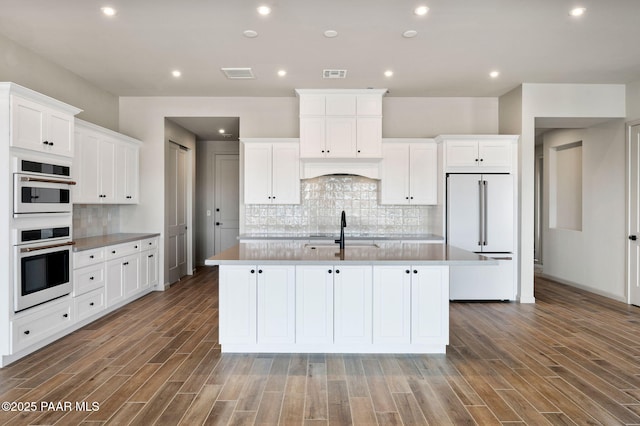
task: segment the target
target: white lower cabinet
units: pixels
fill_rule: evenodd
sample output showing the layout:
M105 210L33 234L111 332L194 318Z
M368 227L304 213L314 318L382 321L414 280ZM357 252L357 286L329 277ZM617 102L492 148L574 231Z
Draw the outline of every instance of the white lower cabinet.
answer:
M107 307L112 306L117 303L137 292L139 287L140 259L138 254L135 254L123 257L107 262L106 273L107 274L106 289Z
M270 265L268 266L258 266L257 283L257 342L266 344L273 343L294 343L295 339L295 268L291 266L282 266Z
M449 332L448 266L375 265L221 265L219 271L220 299L220 341L223 352L330 352L391 353L445 353Z
M411 266L373 266L373 343L378 344L408 344L411 340Z
M105 299L105 292L104 287L90 292L74 298L76 316L78 321L90 317L106 308Z
M49 337L71 325L74 319L72 313L73 312L71 299L66 298L63 300L52 303L46 306L36 307L34 311L22 314L11 321L12 339L12 353L17 352L48 337Z
M256 282L257 267L244 265L238 266L233 265L229 266L224 265L219 267L219 338L221 345L228 344L255 344L257 327L256 320L257 315Z
M324 345L333 344L333 324L334 280L333 267L322 265L297 266L295 287L296 295L296 327L295 331L296 343L305 344Z
M140 289L154 288L158 283L159 276L158 275L159 271L158 256L158 249L147 250L140 253L140 258L141 263L140 268Z
M334 334L334 342L338 344L372 344L372 271L371 266L336 266L334 276Z

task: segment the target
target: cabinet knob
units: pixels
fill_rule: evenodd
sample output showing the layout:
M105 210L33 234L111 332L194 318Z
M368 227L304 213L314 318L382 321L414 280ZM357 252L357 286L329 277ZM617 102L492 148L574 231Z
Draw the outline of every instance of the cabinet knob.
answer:
M411 195L410 199L414 199L413 195L412 197Z
M94 280L94 277L92 276L88 279L93 280Z
M337 268L335 272L337 273L335 274L337 274L341 273L340 272L339 268L338 270Z
M262 274L263 271L260 269L258 271L259 274Z
M135 245L134 248L137 249L138 247L138 245Z
M325 151L328 153L331 151L329 150Z
M90 306L94 306L94 302L90 302L89 305Z
M62 317L67 318L69 316L68 313L66 313L62 315L64 316Z
M218 222L216 222L215 225L218 226L222 225L222 223Z
M360 153L361 151L362 150L357 150L357 153Z
M254 268L253 270L252 268L250 271L251 274L254 274L255 272Z
M112 250L112 254L115 254L117 252L114 250Z
M323 153L325 153L325 150L320 151Z
M415 274L419 273L418 272L418 271L414 269L413 272Z
M94 258L94 255L90 255L89 258L92 259Z
M26 335L30 334L30 330L25 330L24 333Z
M330 270L329 268L328 273L331 274L332 272L331 268Z
M480 160L477 158L474 160L477 162Z
M406 271L405 269L405 273L410 274L411 271L407 269Z
M409 200L409 197L408 196L404 198L408 199L406 200Z
M481 158L480 161L481 163L483 160L483 158Z

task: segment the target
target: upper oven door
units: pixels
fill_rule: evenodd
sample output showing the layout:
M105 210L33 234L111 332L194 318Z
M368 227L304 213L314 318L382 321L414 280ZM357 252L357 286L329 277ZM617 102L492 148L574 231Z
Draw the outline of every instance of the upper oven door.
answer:
M14 173L14 214L31 213L68 213L72 212L71 192L71 186L76 184L72 180L50 178L18 173Z

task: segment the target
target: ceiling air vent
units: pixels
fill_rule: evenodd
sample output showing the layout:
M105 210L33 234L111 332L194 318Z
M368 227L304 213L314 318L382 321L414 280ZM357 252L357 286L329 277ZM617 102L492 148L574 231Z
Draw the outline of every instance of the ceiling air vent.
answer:
M255 77L253 73L251 68L221 68L221 71L225 74L228 79L254 79Z
M323 70L323 78L326 79L342 79L346 78L346 76L347 70L328 69L324 69L326 70Z

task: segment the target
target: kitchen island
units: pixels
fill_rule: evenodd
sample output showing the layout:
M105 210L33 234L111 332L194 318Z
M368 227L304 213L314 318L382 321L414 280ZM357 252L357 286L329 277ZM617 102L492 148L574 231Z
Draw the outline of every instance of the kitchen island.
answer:
M219 283L220 341L223 352L384 353L445 353L449 335L449 265L495 264L494 260L444 244L388 242L374 243L367 241L349 244L341 251L337 245L300 241L266 241L242 243L206 260L206 265L219 265Z

